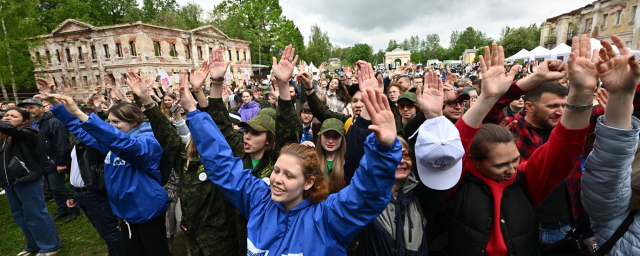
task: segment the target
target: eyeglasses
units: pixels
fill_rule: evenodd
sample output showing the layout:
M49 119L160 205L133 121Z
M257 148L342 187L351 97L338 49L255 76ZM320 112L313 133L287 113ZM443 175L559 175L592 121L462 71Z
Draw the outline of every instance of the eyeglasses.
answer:
M402 160L407 161L411 161L410 154L408 150L402 150Z
M463 101L454 101L450 102L446 102L445 104L448 106L452 107L456 107L458 105L462 106L464 104Z
M415 105L411 104L398 104L398 106L397 106L399 110L402 110L406 108L408 109L412 109L415 108Z

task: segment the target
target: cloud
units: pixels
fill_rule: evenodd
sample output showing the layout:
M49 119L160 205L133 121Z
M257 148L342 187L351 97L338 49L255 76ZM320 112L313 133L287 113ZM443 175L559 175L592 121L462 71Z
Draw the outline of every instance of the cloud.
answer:
M331 1L310 1L280 0L284 15L296 24L307 41L309 38L311 25L316 24L329 35L331 42L343 47L350 46L356 43L366 43L372 45L374 50L385 49L390 38L400 42L405 38L415 35L425 38L427 34L435 33L439 35L443 46L448 48L451 32L455 30L461 31L470 26L480 30L496 40L499 38L501 30L506 26L514 27L527 26L534 23L538 25L547 19L581 7L592 2L594 0L575 0L569 1L547 0L530 1L518 0L482 0L478 1L464 0L435 0L429 1L419 0L391 1L369 0ZM223 0L177 0L181 5L191 1L201 4L206 13Z

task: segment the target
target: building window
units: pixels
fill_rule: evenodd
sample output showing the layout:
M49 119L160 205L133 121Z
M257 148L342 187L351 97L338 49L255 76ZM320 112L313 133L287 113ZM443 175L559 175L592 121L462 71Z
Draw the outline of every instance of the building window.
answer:
M61 59L60 55L59 50L56 49L56 57L59 64L61 61Z
M622 10L618 10L616 14L616 25L620 25L621 21L621 14Z
M185 51L186 60L187 59L191 59L191 50L189 45L184 45Z
M94 45L92 45L90 46L91 54L92 59L96 59L97 58L96 53L96 49Z
M102 78L101 80L99 75L95 75L95 78L97 82L97 86L103 86L102 83Z
M88 77L87 76L83 76L83 85L87 87L88 87Z
M50 51L46 51L47 61L49 63L51 63L51 60Z
M247 59L246 51L243 51L243 55L245 62Z
M633 6L631 11L632 11L631 15L631 19L630 23L633 24L635 21L637 9L637 5L635 6Z
M73 88L77 88L77 82L75 77L72 77L72 86Z
M79 47L77 48L78 50L79 61L80 59L81 61L84 60L83 52L82 51L82 47Z
M154 41L154 48L155 56L161 56L162 52L161 51L161 47L160 42L156 41Z
M177 57L177 53L175 44L170 44L170 56L173 57Z
M103 46L105 55L105 58L110 58L109 48L108 44L104 44Z
M203 53L202 48L201 46L197 46L198 56L198 57L200 60L203 59Z
M585 18L583 33L586 33L590 31L591 29L592 19L590 18L586 19Z
M608 21L607 23L608 18L608 14L603 14L603 17L602 26L601 26L603 29L607 27Z
M135 43L135 41L130 41L129 44L130 48L130 52L131 56L137 56L137 51Z
M41 59L40 52L35 52L36 62L39 63L40 63Z
M625 42L627 48L631 49L632 43L632 41L629 41Z
M240 57L239 52L240 51L236 51L237 62L238 61L240 60L239 55Z
M212 55L213 53L213 48L210 47L209 50L209 55Z
M117 53L116 51L118 57L123 57L123 53L121 43L116 43L116 49Z
M232 58L232 54L231 50L228 50L229 59L231 62Z
M65 51L67 61L70 62L72 61L71 57L70 50L69 48L66 48Z

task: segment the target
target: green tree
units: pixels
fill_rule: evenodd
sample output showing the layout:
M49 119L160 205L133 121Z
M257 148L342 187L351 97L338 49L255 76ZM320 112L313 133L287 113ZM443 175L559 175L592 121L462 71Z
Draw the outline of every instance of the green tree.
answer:
M479 30L476 30L472 27L468 27L462 32L457 31L453 31L451 35L451 40L449 49L448 54L446 54L447 59L453 59L457 60L462 53L463 53L465 49L477 48L485 46L490 44L493 40L484 33Z
M416 63L423 63L424 61L422 56L423 55L419 53L421 52L412 52L410 56L410 58L411 62Z
M331 52L332 46L327 32L323 32L318 25L312 25L311 30L311 35L309 36L309 40L307 49L306 54L309 61L316 63L321 63L332 57L338 57L336 56L331 56ZM349 55L345 55L343 51L343 57Z
M524 48L530 50L538 46L540 41L540 29L536 24L532 24L527 27L511 28L507 26L502 29L501 37L498 43L503 46L504 50L505 57L507 57L517 53L519 51Z
M366 44L356 43L351 49L351 50L347 56L348 64L351 65L355 64L358 60L363 60L369 62L371 62L373 58L373 49L370 45Z
M196 28L202 26L203 24L201 17L204 11L201 6L193 2L190 2L185 5L181 7L178 13L179 17L182 17L187 28L190 29Z
M373 59L373 63L376 64L384 63L385 52L381 49L379 51L374 54Z
M387 47L386 50L388 52L392 51L398 48L399 48L399 46L397 42L393 39L392 38L389 42Z

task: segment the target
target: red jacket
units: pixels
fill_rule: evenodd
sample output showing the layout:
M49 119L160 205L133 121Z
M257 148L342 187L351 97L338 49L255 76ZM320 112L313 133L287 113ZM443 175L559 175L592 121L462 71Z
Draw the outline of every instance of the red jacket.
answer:
M522 162L518 168L518 172L523 172L525 176L525 186L533 208L537 207L572 170L575 158L581 155L588 127L576 130L570 130L566 128L559 122L551 134L548 142L537 148L526 162ZM482 175L468 159L470 146L480 127L474 128L469 126L462 120L455 124L460 133L462 143L465 149L465 155L463 159L463 169L462 176L467 171L486 183L494 198L494 221L490 239L486 249L486 255L507 255L507 248L500 227L500 213L503 189L515 181L516 174L509 181L496 182ZM450 196L457 187L457 185L449 191Z

